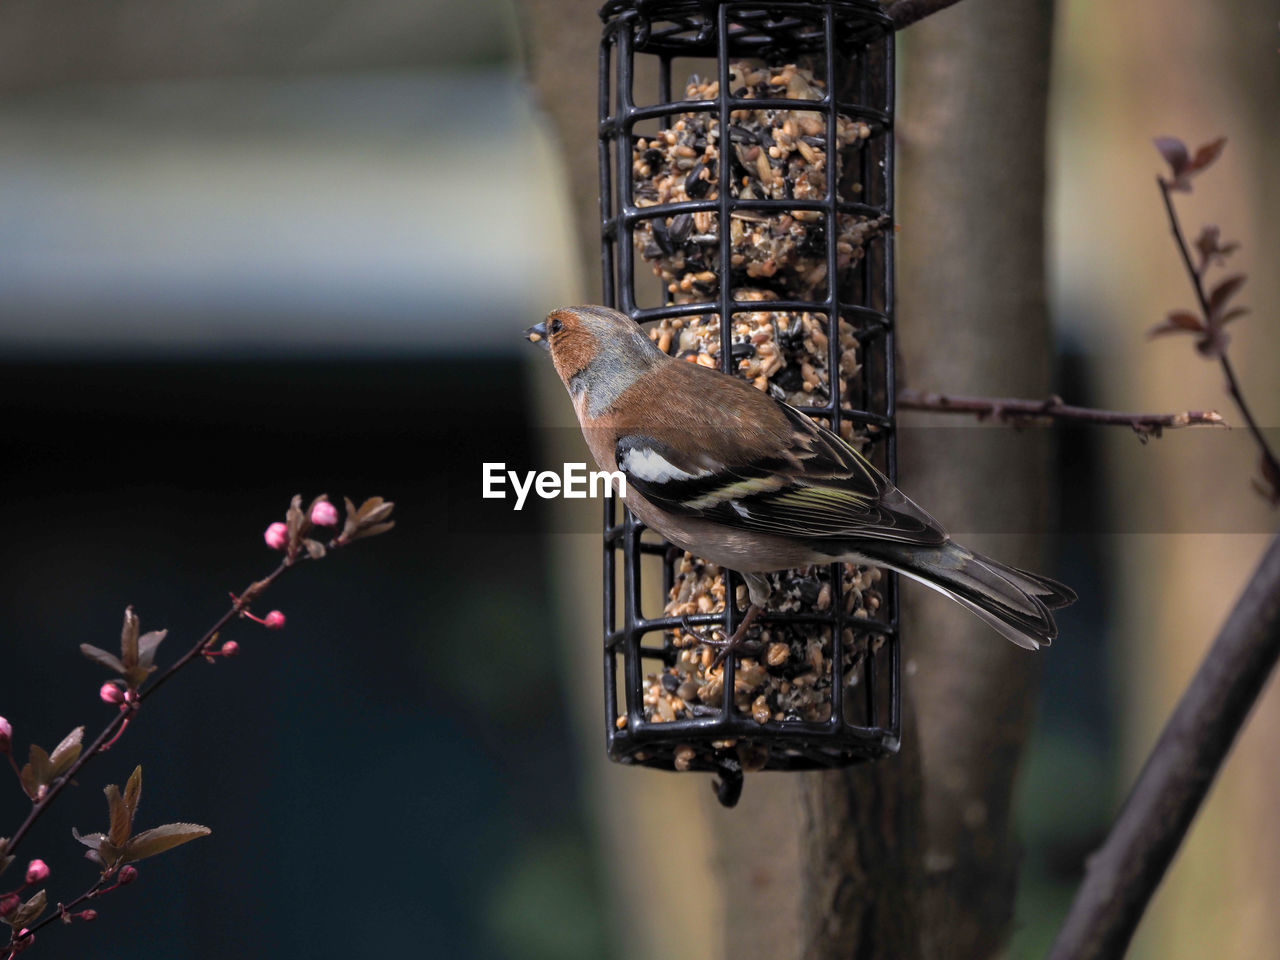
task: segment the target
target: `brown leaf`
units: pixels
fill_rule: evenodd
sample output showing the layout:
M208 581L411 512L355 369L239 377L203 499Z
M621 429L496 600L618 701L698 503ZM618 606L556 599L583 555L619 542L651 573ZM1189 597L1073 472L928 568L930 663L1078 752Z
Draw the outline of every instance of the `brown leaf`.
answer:
M288 531L288 554L292 557L296 552L300 538L309 525L308 517L303 512L301 506L301 495L297 494L293 497L286 516L286 520Z
M73 827L72 832L74 839L88 847L87 857L105 868L109 867L117 863L120 857L120 849L109 842L105 834L97 833L82 835Z
M81 753L84 730L84 726L79 726L71 731L54 749L50 756L51 779L61 775L72 766Z
M320 542L311 538L304 538L303 545L311 559L316 560L323 558L326 552L325 546Z
M107 836L108 842L117 847L122 846L129 840L131 833L131 818L129 810L116 785L111 783L104 790L109 806L109 828Z
M382 497L376 497L367 498L358 510L358 518L363 523L373 522L390 512L394 505L386 502Z
M0 856L0 873L2 875L15 858L12 854L5 856ZM0 838L0 849L4 849L8 842L8 838Z
M43 913L47 905L47 896L45 890L40 890L23 904L5 920L16 931L29 926Z
M40 787L47 786L52 777L50 759L48 754L35 743L30 746L28 763L20 770L20 779L24 790L31 799L36 799Z
M135 816L140 799L142 784L142 777L141 766L137 765L127 781L124 796L124 801L128 809L131 818Z
M1196 248L1200 255L1200 262L1199 269L1202 274L1213 262L1224 263L1227 256L1239 249L1239 244L1235 242L1224 244L1220 243L1220 232L1218 227L1214 225L1205 225L1195 243Z
M386 532L395 527L395 521L387 521L387 522L376 524L366 527L361 527L356 533L349 537L349 541L353 541L378 535Z
M349 497L344 497L344 501L346 510L343 530L339 539L344 541L349 540L351 536L358 528L358 513L352 501Z
M1194 173L1204 170L1217 160L1224 148L1227 141L1227 137L1221 137L1198 148L1190 163L1189 172Z
M1219 326L1222 327L1233 320L1248 313L1250 308L1242 307L1234 307L1223 315L1219 321Z
M128 606L125 612L121 636L121 660L126 668L136 666L138 661L138 646L139 624L138 618L134 612L132 606Z
M1148 336L1153 337L1178 332L1201 333L1204 329L1203 324L1198 316L1186 310L1170 311L1164 322L1154 327L1148 332Z
M93 850L98 850L107 839L105 834L96 832L84 835L80 834L77 829L73 827L72 829L73 837L79 842Z
M1221 316L1227 303L1240 289L1244 284L1247 277L1243 274L1234 274L1222 280L1211 290L1208 297L1209 317L1211 324L1215 326L1222 326Z
M153 669L152 665L157 648L167 635L167 630L149 631L140 637L138 642L139 662L140 666Z
M212 830L202 825L187 823L172 823L140 832L131 839L122 851L122 859L127 862L137 861L163 852L190 841L210 834Z
M124 673L126 668L118 657L102 649L87 643L81 643L80 648L81 652L88 658L118 673Z

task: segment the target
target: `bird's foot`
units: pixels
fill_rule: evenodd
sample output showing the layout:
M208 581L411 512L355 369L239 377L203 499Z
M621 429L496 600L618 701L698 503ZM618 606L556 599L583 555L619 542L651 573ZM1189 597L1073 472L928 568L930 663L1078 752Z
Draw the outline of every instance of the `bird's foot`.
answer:
M681 619L681 626L684 631L695 638L700 643L719 648L725 645L730 641L715 636L711 631L701 629L693 625L689 619L688 615L683 615Z
M751 603L742 621L732 635L727 641L718 641L715 645L720 648L717 655L708 669L708 672L718 667L731 652L735 653L745 645L744 640L747 632L762 611L761 607L755 603Z

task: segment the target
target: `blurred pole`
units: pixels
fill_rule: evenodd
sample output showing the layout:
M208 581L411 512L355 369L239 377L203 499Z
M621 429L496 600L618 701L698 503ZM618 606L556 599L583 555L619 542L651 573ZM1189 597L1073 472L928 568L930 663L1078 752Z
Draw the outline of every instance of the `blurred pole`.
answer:
M1045 289L1046 116L1053 7L1048 1L988 0L943 11L902 32L903 93L899 103L898 251L899 334L905 375L899 385L917 389L1033 397L1046 396L1050 386L1050 342ZM914 703L924 774L924 890L921 919L927 957L971 958L995 956L1007 938L1014 904L1018 847L1011 833L1013 784L1029 729L1038 671L1054 656L1052 648L1036 653L1017 648L943 598L908 584L904 593L904 658L908 666L907 689ZM963 542L1017 566L1044 570L1043 520L1047 501L1047 437L1043 431L997 447L979 461L969 450L985 427L945 418L901 415L900 478L905 491L950 526ZM997 535L965 529L965 518L992 514L979 506L998 499L1005 530L1022 531Z

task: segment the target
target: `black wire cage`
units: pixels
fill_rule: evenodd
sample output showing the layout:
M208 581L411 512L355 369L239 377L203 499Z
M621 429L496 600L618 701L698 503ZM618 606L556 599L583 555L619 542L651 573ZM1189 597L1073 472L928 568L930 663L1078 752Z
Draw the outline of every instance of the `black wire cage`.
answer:
M612 0L600 11L605 24L599 62L599 143L604 301L645 325L664 352L749 379L847 437L895 481L892 205L893 36L890 22L871 0L818 3L670 0ZM747 598L740 577L669 546L610 498L605 505L604 602L607 747L612 760L667 769L716 771L721 803L735 804L746 771L834 768L894 753L900 733L900 677L896 580L887 572L843 564L771 575L774 593L757 641L713 667L714 653L683 626L734 631ZM636 269L647 266L657 280L638 283Z

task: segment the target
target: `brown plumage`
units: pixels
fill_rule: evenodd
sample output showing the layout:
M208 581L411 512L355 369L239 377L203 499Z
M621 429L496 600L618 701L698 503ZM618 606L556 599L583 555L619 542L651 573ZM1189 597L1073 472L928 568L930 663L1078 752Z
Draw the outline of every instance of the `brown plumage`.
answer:
M526 331L528 338L547 347L572 400L587 442L600 468L627 476L626 506L643 522L683 549L744 574L753 604L728 646L737 644L769 597L765 572L836 560L890 567L955 599L1015 643L1032 649L1049 643L1058 633L1050 610L1075 601L1075 593L1056 581L1007 566L956 545L937 521L902 493L850 445L803 414L737 378L668 357L626 316L603 306L581 306L552 311L545 322Z

